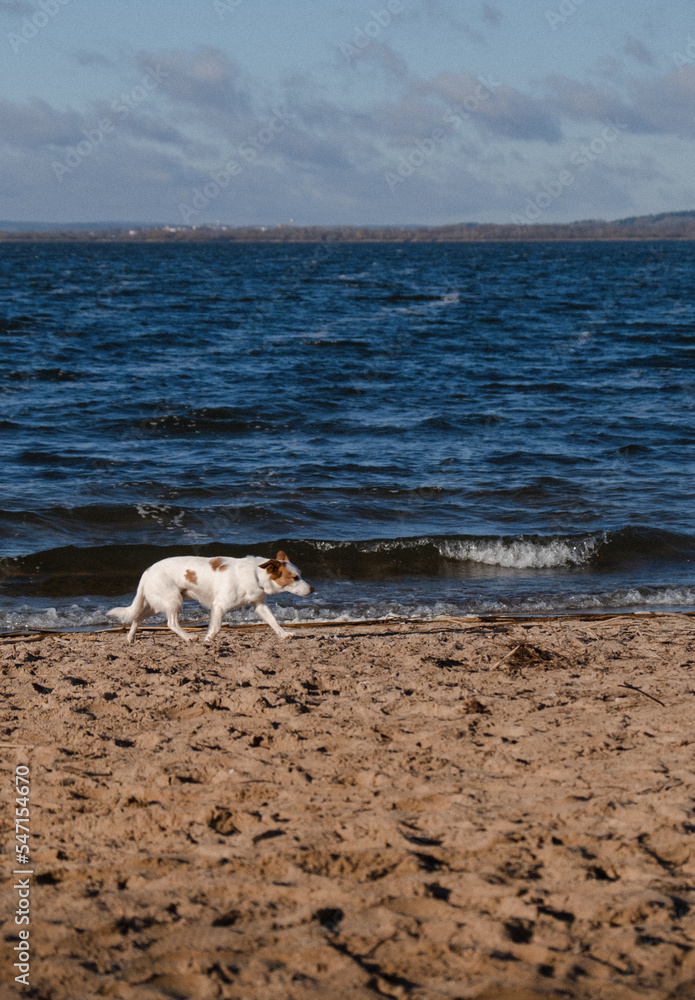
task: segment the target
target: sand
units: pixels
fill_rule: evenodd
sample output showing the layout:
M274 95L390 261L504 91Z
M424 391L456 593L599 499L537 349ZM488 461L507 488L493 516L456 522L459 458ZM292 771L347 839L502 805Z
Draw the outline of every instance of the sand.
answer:
M165 631L143 631L131 647L120 632L5 639L0 646L3 780L2 982L12 984L17 940L13 786L15 765L30 766L30 989L5 985L3 995L72 1000L95 997L281 1000L393 997L506 1000L553 997L608 999L695 997L695 623L687 614L541 620L471 620L300 627L283 643L266 627L225 628L214 647L184 642Z

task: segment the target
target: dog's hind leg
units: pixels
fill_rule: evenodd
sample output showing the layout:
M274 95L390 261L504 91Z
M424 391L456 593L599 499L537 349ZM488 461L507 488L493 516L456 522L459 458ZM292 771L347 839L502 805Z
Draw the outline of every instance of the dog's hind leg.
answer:
M167 624L168 628L177 634L187 642L191 641L190 636L185 633L181 627L178 620L178 613L180 609L180 604L176 608L167 610Z
M191 639L180 626L178 616L183 603L183 594L174 581L155 577L149 584L150 588L147 594L147 600L157 613L162 613L166 615L167 627L188 643Z
M146 619L154 614L153 610L147 603L147 602L141 599L138 607L134 614L131 626L127 636L127 642L132 644L136 630Z
M210 617L208 630L203 641L206 643L210 643L216 634L220 631L224 612L224 609L219 606L212 605L214 606L210 609Z

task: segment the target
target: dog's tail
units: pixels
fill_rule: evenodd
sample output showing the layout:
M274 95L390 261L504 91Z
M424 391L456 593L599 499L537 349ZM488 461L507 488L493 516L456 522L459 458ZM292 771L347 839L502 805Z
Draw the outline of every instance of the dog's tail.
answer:
M117 619L124 624L130 624L144 609L146 603L143 594L143 586L141 581L134 599L130 606L126 607L119 607L108 610L106 614Z
M130 624L135 616L136 606L135 600L129 607L119 607L108 610L106 614L117 619L124 624Z

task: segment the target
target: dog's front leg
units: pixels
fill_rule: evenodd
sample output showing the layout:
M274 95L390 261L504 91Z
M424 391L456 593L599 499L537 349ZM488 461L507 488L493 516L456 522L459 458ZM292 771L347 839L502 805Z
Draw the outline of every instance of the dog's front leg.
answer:
M254 607L256 615L270 626L278 636L284 639L291 637L291 634L282 628L264 601L259 601Z

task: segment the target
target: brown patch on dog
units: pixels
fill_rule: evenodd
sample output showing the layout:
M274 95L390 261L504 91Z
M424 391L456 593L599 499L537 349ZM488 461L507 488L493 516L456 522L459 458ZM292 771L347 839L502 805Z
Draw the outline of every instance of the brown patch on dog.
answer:
M209 561L211 567L214 571L216 570L223 571L227 569L227 566L224 562L223 558L219 557L215 557Z
M188 569L184 575L186 580L193 584L197 584L198 581L196 573L192 570Z
M280 574L282 567L281 563L276 559L272 559L261 564L259 568L266 570L273 579L276 579Z
M264 569L269 573L272 579L278 583L282 588L299 578L288 569L285 563L277 558L263 563L259 568Z
M276 578L278 583L283 587L290 585L294 581L298 579L298 577L288 569L286 565L282 565L280 572Z
M288 562L289 560L288 556L282 550L277 553L276 560L281 561Z

